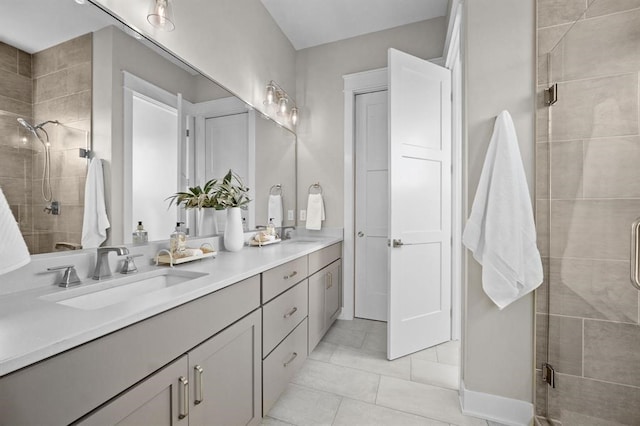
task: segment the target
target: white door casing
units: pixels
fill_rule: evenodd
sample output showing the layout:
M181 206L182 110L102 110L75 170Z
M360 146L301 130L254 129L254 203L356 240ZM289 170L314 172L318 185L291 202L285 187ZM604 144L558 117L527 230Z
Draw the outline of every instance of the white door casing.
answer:
M388 192L388 103L387 90L356 95L356 126L355 130L356 150L356 176L355 261L355 317L381 321L387 321L387 286Z
M389 209L389 299L387 336L387 358L394 359L449 340L451 335L451 272L450 268L451 218L451 81L449 70L394 49L389 49L388 59L389 91L389 179L390 196Z

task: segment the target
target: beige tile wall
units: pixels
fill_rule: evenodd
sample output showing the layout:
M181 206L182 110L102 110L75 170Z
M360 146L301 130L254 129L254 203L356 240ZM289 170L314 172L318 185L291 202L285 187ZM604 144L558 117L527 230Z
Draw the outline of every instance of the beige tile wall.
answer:
M563 425L603 425L636 424L640 416L640 335L639 315L640 293L629 284L629 225L640 213L640 113L639 90L640 62L640 0L538 0L538 85L541 94L548 81L558 83L559 102L550 108L538 104L536 185L537 222L540 247L548 280L537 292L537 370L546 360L557 370L556 389L552 389L538 379L536 414L561 421Z
M0 185L17 220L23 233L28 235L32 230L32 225L30 212L31 190L30 178L32 173L31 153L31 144L23 142L23 138L29 138L28 134L17 122L17 118L22 117L31 121L32 113L32 98L31 55L5 43L0 42Z
M44 203L41 196L41 190L44 153L40 148L32 157L33 180L32 178L33 227L38 240L34 242L36 252L52 252L55 242L70 242L79 244L81 239L85 179L88 162L78 156L78 148L88 148L91 127L92 39L91 33L44 50L33 55L33 109L34 121L39 123L49 120L58 120L62 125L48 125L44 128L49 132L51 144L51 183L54 199L61 203L61 214L56 216L43 212Z

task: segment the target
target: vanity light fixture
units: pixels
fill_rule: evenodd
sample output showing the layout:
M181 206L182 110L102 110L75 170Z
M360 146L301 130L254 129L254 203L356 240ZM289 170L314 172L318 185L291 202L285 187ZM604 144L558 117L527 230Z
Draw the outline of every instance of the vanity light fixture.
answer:
M155 27L167 31L173 31L175 28L172 4L171 4L170 0L152 0L147 18L148 22Z
M276 104L277 108L276 112L278 116L283 116L287 115L292 125L295 126L299 119L299 111L295 102L286 92L283 88L273 81L270 81L266 86L264 105L269 106Z
M269 105L273 104L276 97L276 89L274 85L273 85L271 81L267 86L266 89L266 96L265 105Z

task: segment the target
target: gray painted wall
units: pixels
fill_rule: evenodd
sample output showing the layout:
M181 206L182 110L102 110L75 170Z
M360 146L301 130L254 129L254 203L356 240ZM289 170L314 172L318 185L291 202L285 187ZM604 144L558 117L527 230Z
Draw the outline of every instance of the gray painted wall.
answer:
M165 32L151 27L146 20L148 9L148 1L134 2L115 0L95 0L131 25L160 43L207 76L213 79L253 107L266 113L263 103L266 84L271 80L277 81L295 99L295 50L259 0L218 0L214 1L192 0L181 0L174 3L176 27L173 32ZM271 115L278 122L278 116Z
M508 110L513 116L530 190L533 195L534 169L535 71L535 1L489 0L466 1L465 43L466 137L466 162L467 208L463 216L468 217L478 183L495 118L503 110ZM481 267L472 257L470 252L466 251L466 268L463 343L463 378L466 389L526 401L533 402L533 375L534 297L529 295L500 311L482 291Z
M343 161L344 117L343 75L380 68L387 67L387 50L392 47L425 59L436 58L442 55L446 33L446 19L442 17L297 51L296 57L297 101L302 110L298 130L298 209L306 209L308 186L318 181L323 186L326 217L323 227L343 227L344 203L344 178ZM299 222L303 227L305 222Z

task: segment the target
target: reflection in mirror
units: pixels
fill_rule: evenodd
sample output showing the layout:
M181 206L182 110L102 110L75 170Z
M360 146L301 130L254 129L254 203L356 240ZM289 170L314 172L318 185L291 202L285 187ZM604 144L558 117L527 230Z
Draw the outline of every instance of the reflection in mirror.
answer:
M106 201L111 221L108 244L129 243L138 221L142 221L152 240L166 239L177 221L186 222L192 235L215 232L214 228L198 229L195 213L168 207L167 197L178 191L223 175L231 168L239 174L250 188L253 201L243 215L248 229L267 224L270 186L282 185L283 225L295 225L295 220L287 220L289 210L295 211L295 135L261 116L225 90L106 14L90 3L31 1L8 0L9 4L0 20L0 183L32 254L80 248L87 160L79 156L79 148L90 150L104 160ZM217 231L224 231L224 217L222 213ZM35 24L40 31L31 31Z

